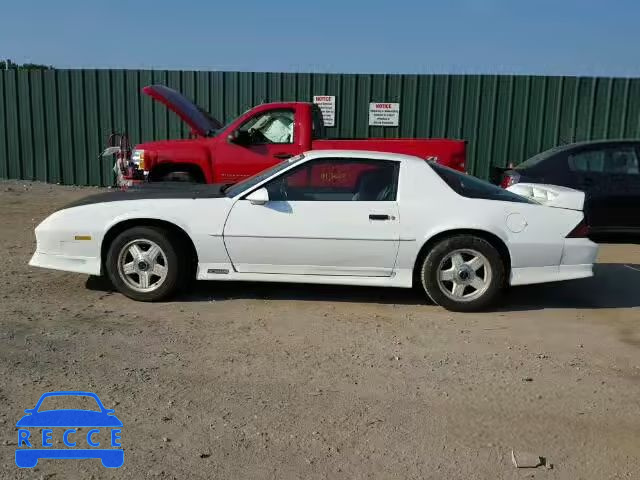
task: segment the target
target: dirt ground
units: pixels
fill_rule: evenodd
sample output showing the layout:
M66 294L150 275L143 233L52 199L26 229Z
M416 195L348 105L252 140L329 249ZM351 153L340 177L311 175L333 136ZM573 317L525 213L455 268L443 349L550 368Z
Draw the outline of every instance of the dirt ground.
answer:
M194 292L166 304L135 303L84 276L31 268L26 265L35 247L33 227L54 209L98 189L0 181L0 341L0 478L317 479L520 479L595 479L640 478L640 245L603 245L595 277L578 281L512 289L497 312L476 314L455 314L426 303L418 293L404 290L289 285L198 283ZM93 390L121 420L125 462L121 469L105 469L98 460L41 460L35 469L18 469L13 462L18 439L15 424L26 408L32 408L42 393L56 390ZM547 467L516 469L511 463L511 449L546 457Z

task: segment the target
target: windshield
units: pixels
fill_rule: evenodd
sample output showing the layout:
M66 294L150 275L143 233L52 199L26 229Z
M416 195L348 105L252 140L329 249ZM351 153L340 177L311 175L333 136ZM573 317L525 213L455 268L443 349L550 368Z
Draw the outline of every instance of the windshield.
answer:
M490 183L467 174L462 173L435 163L430 161L429 164L438 175L457 193L462 196L470 198L527 203L536 203L524 197L503 189Z
M210 136L217 136L228 129L239 117L234 117L218 129L217 129L210 134ZM247 113L250 110L246 110L241 116Z
M279 163L268 169L260 172L237 183L231 186L224 192L227 197L234 197L258 184L278 172L298 162L305 157L302 155L298 155L286 161Z
M215 128L219 123L211 115L211 114L199 106L196 105L197 110L205 117L212 127L207 132L207 136L213 137L217 135L221 131L223 127Z

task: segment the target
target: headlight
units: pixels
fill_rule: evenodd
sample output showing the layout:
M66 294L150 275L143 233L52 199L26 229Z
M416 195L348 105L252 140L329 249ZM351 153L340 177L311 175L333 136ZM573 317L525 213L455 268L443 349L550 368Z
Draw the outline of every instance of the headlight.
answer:
M132 155L131 160L133 164L135 164L138 169L143 170L144 170L144 150L138 149L134 149L132 153Z

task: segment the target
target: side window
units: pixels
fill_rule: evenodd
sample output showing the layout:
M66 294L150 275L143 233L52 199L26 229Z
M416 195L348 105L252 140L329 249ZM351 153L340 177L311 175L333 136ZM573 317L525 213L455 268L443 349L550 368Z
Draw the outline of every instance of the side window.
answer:
M636 149L631 147L615 147L599 150L586 151L574 154L569 156L569 166L571 170L581 172L603 173L624 174L639 174L639 161Z
M607 173L628 174L639 174L639 163L635 148L629 147L614 149L610 150L610 154L605 163L605 170Z
M394 201L396 196L399 162L359 159L322 159L308 162L298 168L288 172L265 185L269 193L270 200L279 201Z
M281 109L279 110L271 110L255 116L243 124L238 131L238 143L245 145L286 144L292 144L294 141L294 110Z
M579 152L574 154L570 154L568 158L569 167L571 171L586 172L602 173L604 170L605 150L589 150L587 151Z

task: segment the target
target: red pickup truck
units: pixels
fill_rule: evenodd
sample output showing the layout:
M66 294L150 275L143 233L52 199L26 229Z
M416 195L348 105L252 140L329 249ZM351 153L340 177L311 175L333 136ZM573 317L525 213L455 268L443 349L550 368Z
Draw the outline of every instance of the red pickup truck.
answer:
M461 171L465 170L466 142L460 140L438 139L327 139L320 109L316 105L306 102L284 102L263 104L255 107L224 126L177 91L161 85L144 87L143 92L165 105L179 116L191 129L191 139L158 141L140 144L133 150L131 160L133 167L125 178L146 178L150 181L168 181L175 180L211 183L233 183L269 167L276 163L306 151L322 149L345 149L378 151L408 154L435 160L442 164Z

